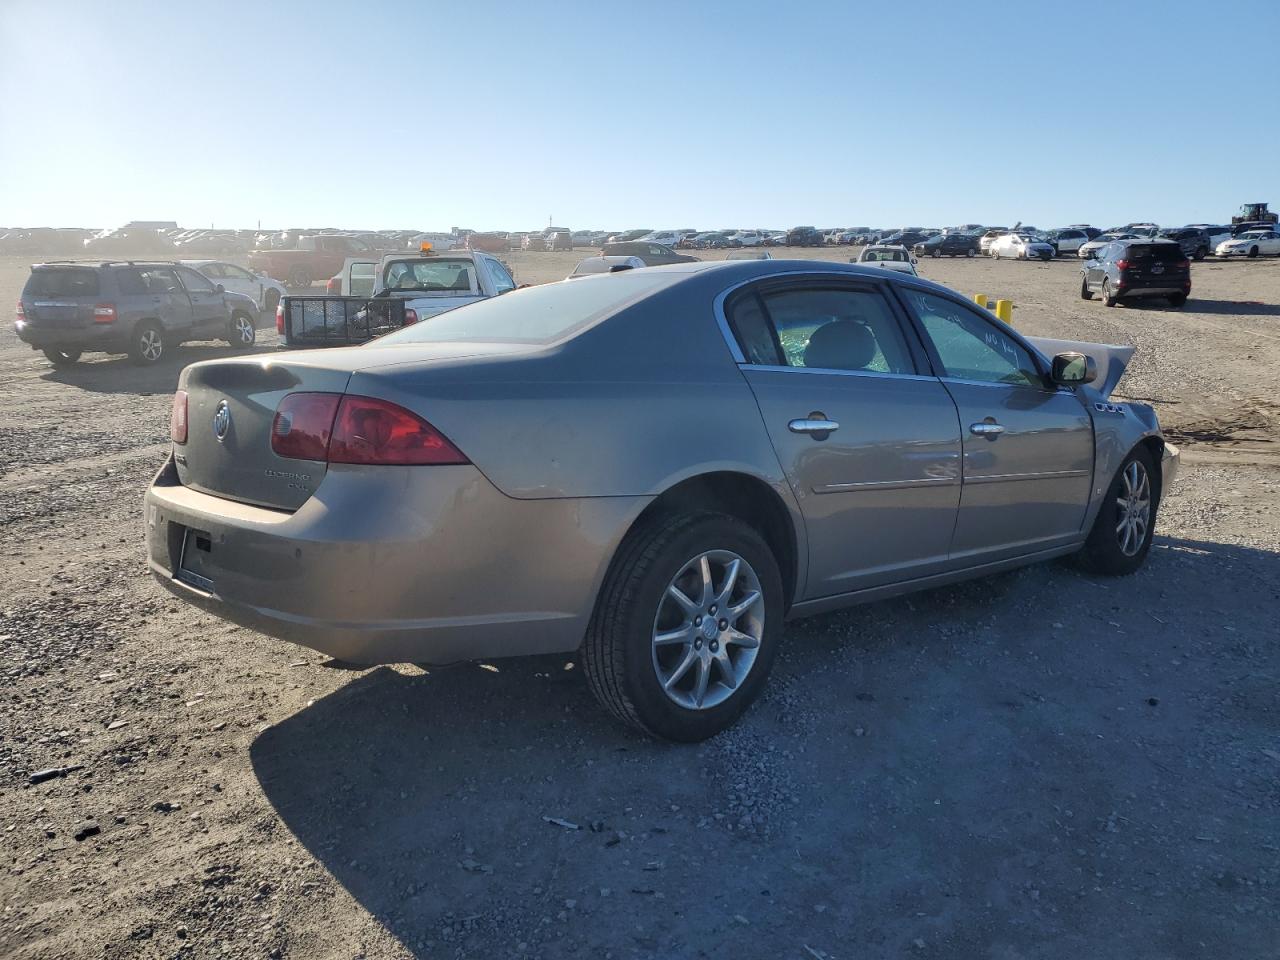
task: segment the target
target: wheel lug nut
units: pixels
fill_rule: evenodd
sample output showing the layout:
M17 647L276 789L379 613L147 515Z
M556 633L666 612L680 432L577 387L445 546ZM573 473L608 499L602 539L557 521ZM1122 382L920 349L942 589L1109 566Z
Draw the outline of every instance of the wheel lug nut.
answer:
M702 643L702 639L696 639L694 643L694 649L701 649Z
M713 604L710 607L708 612L712 615L715 615L717 611L717 606Z
M699 615L694 618L694 626L700 626L703 621L703 616Z
M713 653L718 651L719 645L717 641L711 641L710 645L710 649Z
M727 629L729 625L727 619L721 619L718 623L719 629L723 631Z

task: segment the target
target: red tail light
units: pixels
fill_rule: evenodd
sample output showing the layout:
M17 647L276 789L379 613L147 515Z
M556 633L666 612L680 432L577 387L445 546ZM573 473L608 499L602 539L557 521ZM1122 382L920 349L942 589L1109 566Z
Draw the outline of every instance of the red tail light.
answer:
M330 440L335 415L341 395L336 394L303 392L290 394L283 398L276 411L271 430L271 446L274 453L285 458L323 461L327 459Z
M188 393L183 390L177 390L174 395L171 411L170 431L171 439L174 443L186 444L188 436Z
M272 450L281 457L354 464L385 465L426 465L465 464L470 462L448 439L422 418L398 405L374 398L324 393L296 393L286 396L277 409L272 429Z
M1129 268L1131 264L1128 260L1124 259L1116 260L1116 267L1121 270L1125 270Z
M405 308L405 314L404 325L406 326L416 324L419 319L416 311L411 308Z
M117 318L116 306L112 303L98 303L93 310L93 322L101 324L114 323Z
M26 319L25 310L22 302L19 298L16 305L16 319L19 321L25 321Z
M341 295L341 278L336 276L330 278L326 284L326 294L334 296Z
M343 463L401 465L464 464L470 462L452 443L427 422L410 411L389 402L372 398L344 395L339 406L329 452L330 463Z
M283 336L285 332L284 313L284 307L282 302L277 305L275 319L276 333Z
M1176 263L1175 266L1179 269L1189 269L1190 265L1190 260L1184 258Z

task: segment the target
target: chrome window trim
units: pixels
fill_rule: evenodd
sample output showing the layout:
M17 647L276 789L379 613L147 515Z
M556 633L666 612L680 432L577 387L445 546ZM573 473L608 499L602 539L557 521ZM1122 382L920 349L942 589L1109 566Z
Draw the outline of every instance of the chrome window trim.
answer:
M1057 387L1051 390L1044 387L1029 383L1009 383L967 379L954 377L941 377L941 381L945 384L952 383L959 385L965 385L1003 389L1031 390L1043 394L1051 396L1066 393L1074 393L1071 389L1063 387Z
M932 381L937 382L938 378L929 375L911 374L899 374L887 372L864 370L851 370L828 368L797 367L782 365L765 365L742 362L738 366L751 370L807 374L817 374L885 379L923 381Z

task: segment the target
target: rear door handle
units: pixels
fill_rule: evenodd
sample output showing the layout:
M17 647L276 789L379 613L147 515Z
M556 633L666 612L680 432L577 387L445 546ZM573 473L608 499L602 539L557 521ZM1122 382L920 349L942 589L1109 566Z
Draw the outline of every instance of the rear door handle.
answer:
M839 423L824 417L820 414L811 414L808 418L794 419L788 423L789 430L794 433L815 435L815 439L822 439L839 428Z
M984 437L993 440L1005 432L1005 428L997 422L988 420L983 422L974 423L970 425L970 432L975 435Z

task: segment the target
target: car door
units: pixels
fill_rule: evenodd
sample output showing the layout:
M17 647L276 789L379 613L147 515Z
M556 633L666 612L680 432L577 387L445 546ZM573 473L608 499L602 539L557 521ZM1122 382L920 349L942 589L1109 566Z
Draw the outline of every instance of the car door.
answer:
M1093 258L1085 261L1084 266L1088 281L1091 290L1098 291L1105 276L1105 263L1111 249L1110 243L1103 246L1093 251Z
M206 271L201 271L215 281L223 284L225 289L251 297L260 308L264 305L264 288L260 279L246 270L232 264L215 264L210 266L215 267L220 271L221 277L211 275Z
M726 319L736 341L741 369L755 396L770 438L804 518L809 550L808 577L800 592L805 599L833 596L944 570L959 502L962 443L956 406L939 380L923 372L928 362L882 282L816 275L792 280L765 282L739 290L726 303Z
M223 296L216 289L213 282L197 271L184 267L176 267L176 271L188 296L191 307L193 328L199 332L221 331L229 320Z
M1273 230L1263 237L1259 244L1259 252L1263 255L1280 255L1280 235Z
M190 301L174 269L169 266L139 267L138 274L146 288L146 296L151 300L151 307L165 329L184 335L190 332L193 322L193 314Z
M1085 405L1073 391L1052 385L1032 351L996 320L960 301L935 293L904 286L899 288L919 327L937 369L958 410L963 437L962 494L950 556L967 566L1048 549L1080 538L1091 487L1094 456L1093 422Z

